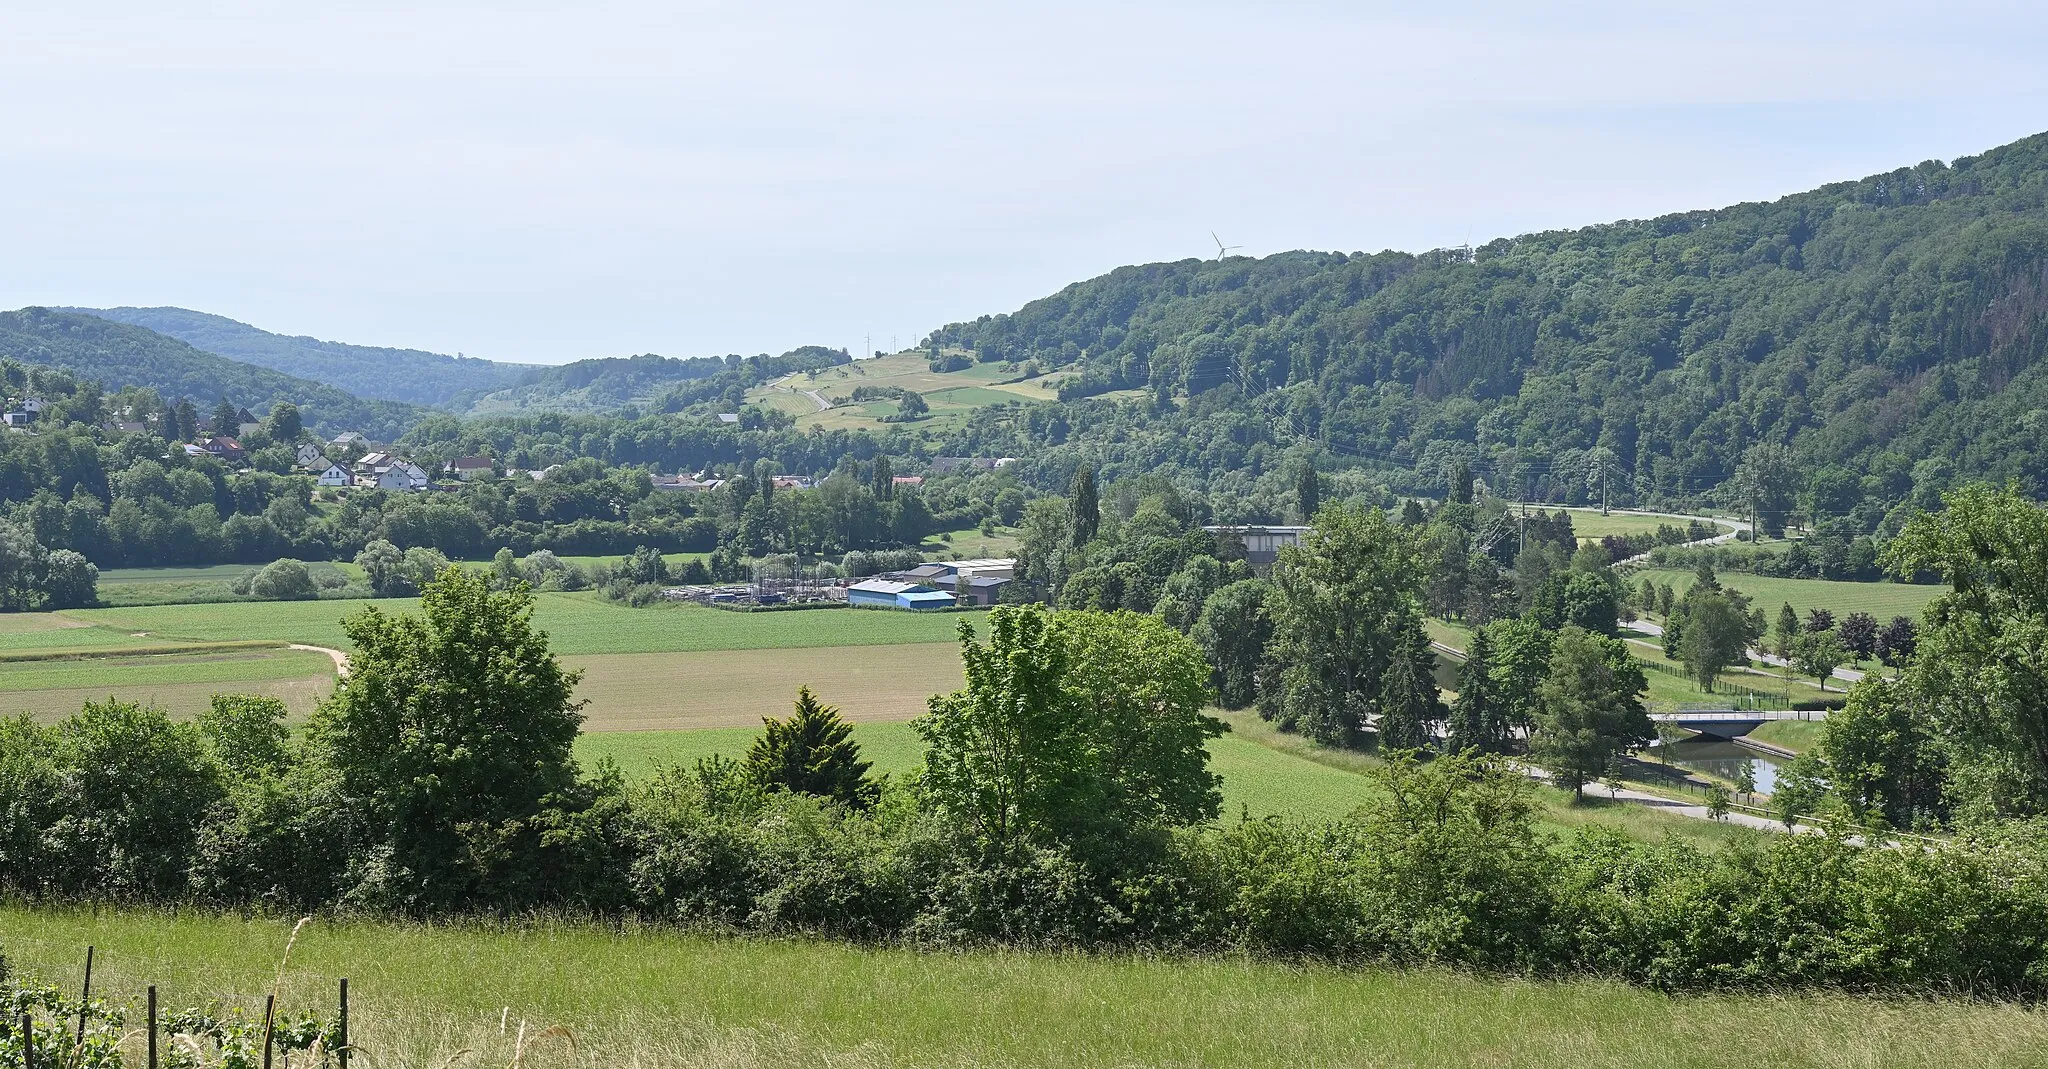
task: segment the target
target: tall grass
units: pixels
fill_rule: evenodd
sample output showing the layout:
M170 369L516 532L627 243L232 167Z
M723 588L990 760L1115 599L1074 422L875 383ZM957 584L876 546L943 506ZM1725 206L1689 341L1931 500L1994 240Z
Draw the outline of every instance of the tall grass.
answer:
M352 1036L377 1069L452 1064L510 1066L523 1029L525 1066L1194 1066L1477 1065L1507 1067L1953 1067L2038 1065L2048 1046L2048 1014L2011 1005L1867 1000L1826 995L1673 997L1602 981L1536 982L1475 978L1451 972L1286 967L1237 959L1184 961L1021 953L921 953L802 941L735 940L558 924L499 929L317 922L301 931L280 989L282 1011L328 1013L337 976L352 977ZM94 988L131 1001L152 981L177 1005L221 997L260 1009L292 922L185 914L0 908L0 941L23 966L69 978L86 942L101 948Z

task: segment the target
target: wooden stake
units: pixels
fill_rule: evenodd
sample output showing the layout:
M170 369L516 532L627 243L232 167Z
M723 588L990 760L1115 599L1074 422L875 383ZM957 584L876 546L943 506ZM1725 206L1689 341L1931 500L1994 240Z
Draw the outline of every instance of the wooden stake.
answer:
M81 1004L77 1036L78 1045L82 1047L86 1028L95 950L94 946L88 945L81 999Z
M345 977L339 980L339 1013L337 1033L337 1050L340 1069L348 1069L351 1052L349 1044L349 980Z
M147 1069L158 1069L158 1049L157 1042L158 1020L158 994L156 985L149 985L147 992Z
M263 1069L272 1069L272 1042L274 1023L275 993L266 996L265 1024L263 1054Z
M34 1051L33 1020L31 1014L23 1013L21 1020L23 1051L23 1063L24 1069L35 1069Z

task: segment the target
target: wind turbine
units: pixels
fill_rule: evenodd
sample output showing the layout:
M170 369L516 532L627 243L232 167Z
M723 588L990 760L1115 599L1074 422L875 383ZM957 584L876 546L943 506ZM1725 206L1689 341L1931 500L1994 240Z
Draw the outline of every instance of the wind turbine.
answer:
M1219 261L1225 257L1230 251L1243 248L1243 245L1237 245L1225 246L1220 239L1212 229L1212 240L1214 240L1218 248L1218 255L1216 259Z

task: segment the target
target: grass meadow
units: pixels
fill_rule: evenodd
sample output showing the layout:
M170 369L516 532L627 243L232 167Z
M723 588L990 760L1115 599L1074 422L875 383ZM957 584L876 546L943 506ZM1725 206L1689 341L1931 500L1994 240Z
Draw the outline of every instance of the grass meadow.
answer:
M1902 615L1917 619L1929 601L1947 588L1935 585L1776 578L1733 572L1719 575L1721 583L1750 597L1774 626L1779 607L1788 603L1803 616L1812 608L1826 608L1839 617L1855 612L1866 612L1883 622ZM1695 581L1691 569L1642 569L1627 575L1626 582L1638 587L1646 576L1660 585L1670 585L1675 594L1682 597Z
M1802 751L1817 744L1826 721L1816 720L1783 720L1766 722L1751 731L1747 737L1768 744L1796 751Z
M954 691L964 685L959 649L956 643L907 643L881 646L843 646L666 653L570 655L563 662L586 673L576 693L587 702L585 732L635 732L759 726L762 716L787 716L799 684L806 684L857 723L904 721L922 712L929 695Z
M350 978L352 1036L375 1069L454 1065L758 1067L1420 1066L1730 1069L1796 1067L1913 1069L2039 1065L2048 1044L2048 1013L2007 1004L1866 999L1824 994L1674 996L1600 980L1524 981L1440 971L1286 965L1238 958L1168 959L1019 952L921 952L799 940L717 938L662 931L545 923L499 928L318 921L304 928L278 981L290 919L128 911L0 908L0 945L23 970L75 985L85 945L96 946L95 990L135 1005L152 982L171 1006L215 1001L255 1008L276 984L281 1014L330 1013L338 977ZM565 1031L514 1050L522 1022L530 1036L554 1027Z
M1615 511L1603 516L1597 508L1570 508L1565 510L1572 519L1574 532L1580 540L1597 539L1611 535L1653 534L1662 526L1673 526L1683 529L1686 525L1686 520L1668 515L1637 514ZM1717 534L1735 529L1731 526L1717 525Z
M755 613L741 613L674 603L636 610L605 601L593 593L541 593L536 596L535 624L550 634L553 647L559 654L646 653L951 642L960 620L979 622L981 613L933 614L844 609ZM346 649L340 618L370 604L391 612L417 611L417 598L291 602L258 602L232 605L170 605L71 610L61 615L91 624L197 640L267 639Z

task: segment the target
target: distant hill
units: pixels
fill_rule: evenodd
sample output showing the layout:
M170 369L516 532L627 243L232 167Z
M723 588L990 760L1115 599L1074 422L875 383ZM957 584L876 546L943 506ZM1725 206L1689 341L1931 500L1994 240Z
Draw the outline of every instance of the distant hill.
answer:
M32 307L0 313L0 358L66 368L83 379L97 380L108 391L130 386L153 388L167 400L189 398L202 410L223 398L261 414L278 401L289 401L299 407L306 426L326 435L352 429L378 440L392 440L426 414L424 409L399 402L359 398L333 386L222 357L151 330L87 314Z
M628 404L649 405L675 410L687 405L718 399L729 393L731 408L739 407L744 390L768 375L780 375L850 362L851 358L845 351L806 345L781 356L672 358L649 354L630 357L585 359L558 366L533 369L522 384L477 398L469 410L480 415L535 410L560 411L609 411Z
M334 386L358 396L461 409L474 397L519 384L533 367L410 349L365 346L276 334L221 316L174 307L65 308L60 311L83 313L152 330L209 353Z
M1299 252L1123 267L1003 314L940 328L924 344L975 351L980 359L1068 370L1059 394L1082 405L1053 428L983 413L951 449L1040 450L1054 473L1093 463L1111 477L1158 472L1194 483L1296 453L1409 468L1408 485L1437 488L1459 462L1509 496L1578 501L1609 477L1635 500L1679 500L1728 482L1751 445L1786 444L1810 480L1800 492L1837 510L1860 500L1866 528L1908 493L1925 502L1960 474L2015 479L2037 496L2048 493L2048 133L1948 163L1932 161L1765 202L1500 239L1476 248L1414 253ZM1144 390L1145 401L1115 407L1080 399L1121 390Z

